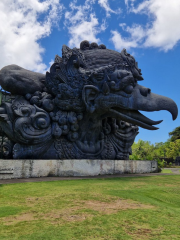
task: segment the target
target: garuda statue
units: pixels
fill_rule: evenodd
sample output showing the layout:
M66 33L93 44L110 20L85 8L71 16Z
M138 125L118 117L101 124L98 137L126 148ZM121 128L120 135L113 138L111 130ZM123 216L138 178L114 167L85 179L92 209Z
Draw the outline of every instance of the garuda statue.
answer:
M178 111L175 102L169 98L152 93L150 89L139 85L138 81L143 80L142 74L134 58L123 49L121 53L108 49L103 45L82 41L79 48L71 49L65 45L62 48L62 58L57 55L53 64L48 72L44 75L26 70L16 65L10 65L1 69L0 74L0 83L1 87L12 95L8 95L8 101L3 101L0 107L0 126L6 137L6 147L6 157L12 155L11 157L15 159L129 159L129 154L131 154L131 147L138 132L138 126L150 130L158 129L154 125L158 124L162 121L153 121L142 114L137 110L146 111L152 111L167 110L172 114L173 120L176 119Z

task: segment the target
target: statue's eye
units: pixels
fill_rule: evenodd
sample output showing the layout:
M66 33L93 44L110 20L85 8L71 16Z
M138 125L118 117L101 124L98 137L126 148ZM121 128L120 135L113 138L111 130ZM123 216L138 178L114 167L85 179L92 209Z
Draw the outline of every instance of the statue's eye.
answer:
M42 128L46 127L46 120L42 118L39 118L37 121L37 126L40 128Z
M134 87L131 85L127 85L129 86L125 87L124 92L128 93L126 94L131 94L133 91Z
M29 116L30 114L30 109L25 107L21 108L21 111L24 116Z

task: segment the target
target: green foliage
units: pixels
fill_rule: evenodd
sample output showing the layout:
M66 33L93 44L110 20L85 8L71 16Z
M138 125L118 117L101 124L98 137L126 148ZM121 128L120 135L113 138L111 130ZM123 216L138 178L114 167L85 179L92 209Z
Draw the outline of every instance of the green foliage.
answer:
M153 144L152 144L148 141L139 140L138 142L134 142L134 144L132 146L132 154L130 157L131 160L157 160L158 162L159 167L164 167L168 164L164 161L159 159L168 158L173 158L175 161L176 157L180 156L180 126L176 128L171 132L168 134L172 137L167 141L165 142L161 142ZM173 164L169 164L169 168L171 165Z
M132 146L132 154L130 157L131 160L156 160L158 163L159 168L167 167L167 162L162 159L165 158L173 158L175 161L176 157L180 156L180 139L178 139L174 141L168 141L163 143L163 142L152 144L148 141L139 140L138 142L134 142L134 143ZM172 167L172 163L169 163L168 167Z
M157 159L158 166L160 169L166 167L166 162L163 160Z
M130 159L135 160L153 160L153 156L151 154L152 150L154 146L148 141L139 140L138 142L133 144L132 149L132 156L131 154Z
M132 154L130 157L130 159L135 160L157 160L163 158L171 158L175 159L176 157L180 156L180 139L177 139L177 140L173 142L157 143L154 145L147 141L139 140L136 144L136 141L132 146Z
M178 127L176 127L173 131L169 133L169 136L171 136L170 141L174 142L175 141L178 139L180 139L180 126Z
M139 140L136 144L136 141L132 146L132 154L130 157L130 159L135 160L158 160L161 158L165 157L166 155L169 144L169 142L163 143L158 143L152 144L148 141Z
M180 156L180 139L178 139L174 141L169 143L169 145L167 151L167 157L172 157L174 159L178 156Z

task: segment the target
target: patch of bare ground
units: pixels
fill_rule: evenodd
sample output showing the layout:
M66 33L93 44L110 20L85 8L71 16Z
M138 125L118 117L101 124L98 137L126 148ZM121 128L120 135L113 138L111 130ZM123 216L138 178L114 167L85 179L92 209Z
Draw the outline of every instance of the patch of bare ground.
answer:
M5 221L3 221L5 225L13 225L13 224L26 221L27 222L35 220L35 216L31 213L23 213L23 214L16 216L10 216L3 219Z
M149 209L154 208L153 206L149 205L147 205L132 201L123 199L116 199L118 200L107 202L93 200L73 202L73 207L66 208L60 209L54 209L47 213L47 209L45 213L44 213L36 211L35 214L31 209L31 212L21 214L21 215L16 216L12 216L6 217L2 219L4 224L7 225L15 224L20 222L38 220L47 220L54 224L61 221L69 221L67 222L76 221L83 221L94 216L93 213L91 213L83 211L88 209L96 211L102 214L111 214L116 213L121 210L134 209ZM35 200L34 198L33 201Z
M153 232L152 229L148 228L148 226L146 225L137 225L136 222L134 222L128 223L130 222L126 221L126 225L123 227L125 227L124 229L126 233L127 234L132 238L130 239L137 240L147 240L151 237Z
M41 218L46 220L51 221L52 224L55 224L61 220L69 222L82 221L86 220L88 218L93 217L93 215L88 213L77 213L77 211L81 208L75 207L74 208L70 208L56 211L54 210L50 212L43 215L41 215Z
M106 214L110 214L118 212L119 210L136 209L140 209L138 208L145 209L149 209L154 208L153 206L149 205L147 205L135 202L122 199L118 199L118 200L108 203L107 202L95 201L87 201L84 203L84 207L101 212L105 213Z
M157 186L168 187L173 187L174 189L175 185L171 184L167 184L163 183L164 184L157 184Z
M45 205L48 203L53 201L53 197L48 197L50 196L46 197L45 196L41 197L30 197L26 199L26 206L33 207L36 205L42 205L40 206Z
M129 233L127 234L131 236L133 240L146 240L144 239L148 240L149 239L151 234L152 234L152 230L150 229L143 228L142 229L138 229L135 231L130 233L128 232Z
M155 229L151 229L146 225L142 226L138 225L135 223L132 225L136 228L135 230L133 229L132 231L131 226L130 227L128 222L128 226L127 224L125 231L128 235L130 235L133 240L145 240L152 239L152 236L157 236L157 240L158 238L158 234L163 231L164 231L164 228L160 227Z

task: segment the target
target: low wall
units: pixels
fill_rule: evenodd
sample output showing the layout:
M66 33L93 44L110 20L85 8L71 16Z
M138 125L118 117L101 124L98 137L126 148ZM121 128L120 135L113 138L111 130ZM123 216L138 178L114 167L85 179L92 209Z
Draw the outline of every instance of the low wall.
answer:
M0 160L0 179L26 178L40 177L55 176L91 176L113 174L136 173L144 173L157 172L158 167L156 161L151 161L129 160L90 160L84 159L80 160L72 159L67 160Z

